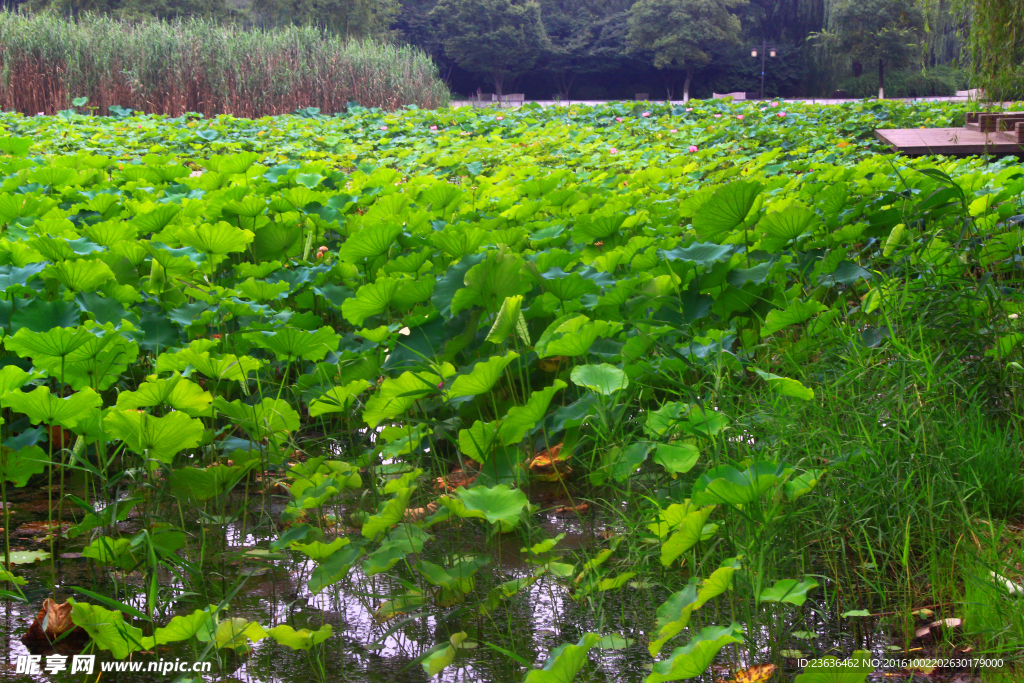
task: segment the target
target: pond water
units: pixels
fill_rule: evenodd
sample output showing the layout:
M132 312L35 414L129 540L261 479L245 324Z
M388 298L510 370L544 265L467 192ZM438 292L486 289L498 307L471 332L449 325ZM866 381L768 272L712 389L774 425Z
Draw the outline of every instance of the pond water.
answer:
M174 610L156 617L157 625L230 595L230 615L258 622L268 628L281 624L314 629L330 623L335 634L313 652L289 650L267 638L242 655L223 650L205 654L211 670L201 675L175 673L108 671L88 680L163 681L195 679L255 683L304 683L312 681L411 683L429 680L419 661L436 645L465 630L468 646L433 681L521 681L525 670L511 655L541 667L549 652L564 643L575 643L587 631L624 636L614 649L595 648L576 680L583 683L644 681L653 662L645 647L658 607L671 593L664 585L633 581L622 589L576 598L563 582L545 575L489 616L481 616L471 604L440 609L429 604L411 609L382 624L374 615L380 603L402 589L395 571L367 577L356 564L345 580L315 595L306 585L316 563L286 555L271 560L243 554L268 545L280 533L268 522L280 513L280 504L270 498L267 509L238 495L225 508L249 513L224 525L189 526L194 538L207 537L203 582L187 581L167 570L160 575L160 604ZM83 539L65 539L55 574L48 560L17 568L30 581L23 588L29 604L8 600L0 607L0 662L7 678L17 681L83 680L82 674L17 674L18 656L96 653L98 665L114 661L109 652L96 651L79 639L25 645L21 640L45 597L97 602L76 587L113 597L118 584L117 599L145 612L147 595L140 574L99 571L80 555ZM841 619L833 613L806 608L787 612L782 621L746 624L747 644L724 648L706 674L694 680L709 683L730 679L729 672L768 662L775 662L784 681L798 673L798 658L832 654L842 657L862 647L883 659L894 654L892 627L882 619ZM464 524L433 530L432 548L445 547L449 554L489 554L490 562L477 574L478 585L490 586L534 573L520 549L530 543L515 533L489 540L479 525ZM536 519L546 538L564 534L558 546L569 563L576 554L591 556L627 530L596 514L570 512L539 514ZM50 542L29 523L46 520L47 493L44 489L10 491L12 550L47 550ZM157 653L136 653L131 660L147 666L156 659L194 662L204 657L205 644L194 641L161 646ZM704 626L729 622L733 617L728 595L696 612L689 628L662 656ZM558 509L558 490L531 490L531 497L549 510ZM138 532L138 523L130 518L119 525L124 533ZM973 680L963 675L931 676L921 680ZM888 680L909 680L913 677L882 671L877 675ZM799 634L779 640L778 632ZM924 656L924 647L909 656Z

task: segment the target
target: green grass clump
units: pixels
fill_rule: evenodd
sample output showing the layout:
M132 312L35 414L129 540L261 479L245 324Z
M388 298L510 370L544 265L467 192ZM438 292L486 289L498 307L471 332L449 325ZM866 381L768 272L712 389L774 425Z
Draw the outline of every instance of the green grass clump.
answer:
M41 112L52 114L69 107L74 98L86 97L99 114L106 114L112 104L143 112L176 116L188 112L255 117L289 113L312 106L326 113L343 111L349 102L391 110L410 104L433 108L447 103L448 92L430 58L417 49L368 41L348 41L313 27L292 27L270 30L246 29L195 18L175 21L126 21L87 15L71 20L47 13L34 15L5 11L0 14L0 108L30 114Z

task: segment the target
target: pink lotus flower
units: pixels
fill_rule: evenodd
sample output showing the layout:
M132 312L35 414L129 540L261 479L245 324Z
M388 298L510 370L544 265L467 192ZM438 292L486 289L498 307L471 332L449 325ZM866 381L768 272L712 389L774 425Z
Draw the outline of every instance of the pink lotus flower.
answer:
M686 109L687 112L691 112L693 111L693 107L690 107Z
M380 130L384 131L388 130L388 127L386 126L382 126L381 125Z
M642 115L644 117L648 117L650 116L650 112L643 112Z
M677 129L670 129L670 133L676 133L678 132Z
M696 145L690 145L688 149L690 153L696 153L700 150L699 149Z
M431 130L435 131L438 130L438 126L434 125L430 127L430 131Z
M620 123L624 120L620 117L616 117L616 121Z
M498 121L502 121L504 117L499 115L497 118Z
M744 115L740 114L735 117L739 120L743 120L744 119Z
M195 178L200 177L203 175L203 171L199 170L190 173L189 177Z
M614 155L618 153L618 150L614 147L609 150L610 152L610 154Z
M776 107L780 106L780 103L776 101L774 101L770 103L771 108L772 107Z
M721 116L721 114L714 114L715 119L716 118L720 118Z
M776 115L781 118L786 116L786 112L780 112Z
M38 112L37 114L38 116L42 116L46 114L43 112Z
M761 113L762 112L764 112L768 109L765 107L764 107L760 108Z

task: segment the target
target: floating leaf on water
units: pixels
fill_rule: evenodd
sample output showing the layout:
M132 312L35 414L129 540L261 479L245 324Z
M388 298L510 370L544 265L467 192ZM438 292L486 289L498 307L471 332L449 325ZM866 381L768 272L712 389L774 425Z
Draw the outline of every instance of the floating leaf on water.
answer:
M859 609L854 610L850 610L845 612L840 615L841 618L862 617L868 617L872 616L871 612L867 610Z
M11 565L28 564L45 560L50 558L50 553L43 551L14 551L9 554Z
M609 634L604 636L603 636L597 645L600 649L607 650L620 650L630 646L635 642L631 639L626 638L619 634Z

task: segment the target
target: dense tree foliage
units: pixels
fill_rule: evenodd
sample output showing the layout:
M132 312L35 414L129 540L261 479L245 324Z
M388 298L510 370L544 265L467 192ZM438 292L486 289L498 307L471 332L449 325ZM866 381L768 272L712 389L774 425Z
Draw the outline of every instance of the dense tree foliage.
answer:
M548 41L541 19L540 7L536 2L516 0L440 0L430 15L442 30L444 50L465 70L491 75L498 96L502 94L504 85L509 79L530 69L540 57Z
M906 66L919 54L926 25L924 13L916 0L846 0L838 9L836 17L837 31L833 33L824 32L820 35L823 42L835 44L843 52L868 65L877 65L879 84L878 96L883 99L885 68Z
M959 0L959 8L962 19L974 26L969 41L969 50L971 67L980 85L991 99L998 100L1024 98L1024 3L1019 0Z
M738 42L740 35L740 20L731 11L742 4L745 0L640 0L630 9L628 42L630 51L650 55L656 68L667 70L679 69L686 73L683 91L683 100L689 100L689 89L694 71L711 63L714 51ZM673 91L669 86L668 94L670 99Z
M1002 74L1003 84L1021 83L1021 15L1024 5L1016 0L648 0L227 0L0 0L4 6L40 11L49 8L66 15L93 12L125 18L195 16L256 26L315 25L348 39L375 38L414 45L435 58L454 93L524 91L529 98L599 99L632 97L635 92L707 97L711 92L758 91L762 60L751 56L751 47L775 46L777 57L768 60L765 82L766 96L828 95L851 77L878 72L884 87L885 76L897 73L899 83L909 82L902 74L957 63L961 58L961 34L970 25L994 27L996 40L971 43L977 74ZM928 78L944 91L961 82L960 72L949 78ZM815 34L826 40L807 40Z

